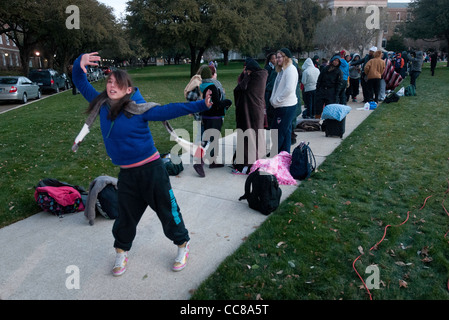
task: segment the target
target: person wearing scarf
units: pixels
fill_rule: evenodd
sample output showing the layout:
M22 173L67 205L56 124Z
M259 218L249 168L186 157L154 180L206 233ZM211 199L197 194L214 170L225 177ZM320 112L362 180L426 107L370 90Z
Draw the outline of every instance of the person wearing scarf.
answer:
M106 89L100 93L88 82L86 75L86 66L90 65L97 66L97 62L101 60L97 52L80 55L74 64L72 74L74 83L83 96L90 103L87 112L89 116L82 130L86 132L98 116L107 153L114 164L120 167L117 186L118 190L119 214L113 225L114 246L116 250L116 259L112 272L114 276L120 276L126 271L128 259L128 252L131 248L136 234L137 224L149 205L155 211L162 224L164 233L179 249L172 268L173 271L180 271L185 267L189 253L189 233L185 226L181 212L171 187L169 176L157 149L148 124L149 121L163 121L190 114L207 110L211 107L210 94L205 95L205 99L196 102L184 103L172 103L165 105L160 105L156 103L146 103L138 88L133 87L130 77L125 71L117 70L108 75ZM81 140L74 142L79 144L83 137L76 137Z

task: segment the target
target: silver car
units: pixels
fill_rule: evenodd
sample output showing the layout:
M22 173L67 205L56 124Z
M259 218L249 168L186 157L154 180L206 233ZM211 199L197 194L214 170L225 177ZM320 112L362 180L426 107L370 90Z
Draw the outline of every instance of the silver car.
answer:
M28 99L36 98L37 99L41 98L41 93L40 89L38 85L27 78L22 76L0 76L0 101L10 101L15 100L20 101L23 103L27 103Z

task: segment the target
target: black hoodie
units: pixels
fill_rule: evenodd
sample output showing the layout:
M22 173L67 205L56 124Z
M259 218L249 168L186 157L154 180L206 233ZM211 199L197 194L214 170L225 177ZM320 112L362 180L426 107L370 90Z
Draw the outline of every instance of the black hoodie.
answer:
M339 86L343 77L342 72L339 67L340 66L335 67L332 65L333 61L337 59L340 63L339 56L335 55L330 61L329 65L325 67L324 67L319 76L317 82L317 90L322 89L337 89Z

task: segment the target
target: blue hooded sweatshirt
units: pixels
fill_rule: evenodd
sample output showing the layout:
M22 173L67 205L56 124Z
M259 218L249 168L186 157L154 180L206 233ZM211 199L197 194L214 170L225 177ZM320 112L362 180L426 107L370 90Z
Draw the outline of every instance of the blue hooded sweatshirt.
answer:
M122 166L128 166L137 164L158 154L148 123L150 121L163 121L194 113L201 112L208 109L203 99L195 102L185 103L171 103L166 105L154 107L139 115L134 115L129 118L122 112L113 120L108 119L109 110L109 106L105 104L101 107L99 116L101 129L107 153L115 165ZM80 92L89 103L100 94L88 81L86 75L80 67L81 56L74 62L72 74L72 80ZM137 87L131 99L139 104L146 103Z

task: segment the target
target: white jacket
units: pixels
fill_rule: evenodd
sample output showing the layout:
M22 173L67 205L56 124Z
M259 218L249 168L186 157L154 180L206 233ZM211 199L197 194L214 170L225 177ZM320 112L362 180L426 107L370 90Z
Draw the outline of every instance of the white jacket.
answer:
M291 63L277 75L270 100L270 102L274 108L293 106L297 104L298 100L296 94L296 90L298 83L298 72L295 66Z
M306 92L316 90L316 86L318 78L320 74L320 73L319 69L314 66L313 61L309 58L308 57L302 66L303 71L302 75L302 79L301 81L304 86L304 92Z

